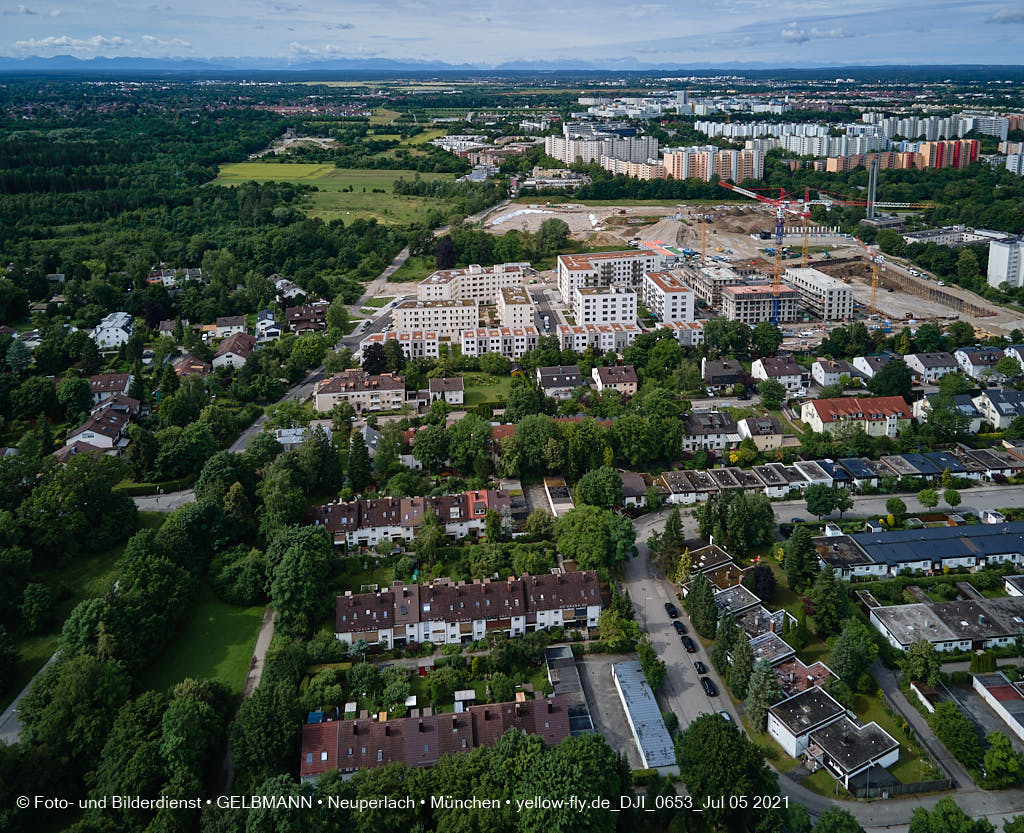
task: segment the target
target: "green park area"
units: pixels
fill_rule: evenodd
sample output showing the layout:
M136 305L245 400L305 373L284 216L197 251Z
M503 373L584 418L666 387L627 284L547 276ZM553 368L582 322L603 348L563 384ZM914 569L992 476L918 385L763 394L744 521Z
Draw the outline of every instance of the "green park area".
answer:
M375 219L381 223L405 224L424 219L430 209L449 207L447 203L432 198L392 194L392 185L399 178L432 180L453 177L449 174L417 173L405 170L345 169L322 163L279 163L258 161L226 164L222 166L215 184L232 186L247 182L284 182L314 186L318 190L310 194L303 206L308 214L325 220L342 219L347 222L356 219Z
M470 373L464 375L465 395L465 406L471 407L484 402L503 402L507 400L512 380L509 376L497 377L482 373Z
M153 664L145 675L145 686L158 690L165 690L188 677L216 680L227 685L234 694L241 694L248 671L264 608L260 606L242 607L231 605L219 599L207 585L203 584L199 589L196 599L183 625L167 647L160 662Z

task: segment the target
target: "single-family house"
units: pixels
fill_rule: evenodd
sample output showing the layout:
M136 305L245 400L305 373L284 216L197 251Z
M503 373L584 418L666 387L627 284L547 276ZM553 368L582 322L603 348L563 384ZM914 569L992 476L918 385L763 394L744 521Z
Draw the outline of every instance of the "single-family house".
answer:
M545 395L557 399L569 399L573 393L583 385L582 375L578 365L570 366L561 366L539 367L536 372L538 385Z
M984 416L975 404L973 398L966 394L958 394L951 397L949 405L959 413L965 421L964 431L973 434L979 433ZM912 410L914 417L920 422L925 422L935 405L941 401L941 394L932 394L914 402Z
M100 350L115 350L126 344L134 332L134 322L132 316L126 312L113 312L104 317L99 323L93 332L92 337Z
M701 364L701 374L705 387L711 392L721 392L745 380L746 376L744 369L739 362L731 360L709 360L702 357Z
M241 334L246 332L246 322L244 314L235 316L225 316L216 318L215 331L216 338L225 338L237 334Z
M881 353L854 357L852 365L864 378L869 379L873 378L878 371L887 364L898 357L890 352L885 352Z
M325 301L307 305L287 308L285 314L285 322L291 331L297 334L325 331L327 327L326 317L328 305Z
M227 367L238 368L244 364L256 346L256 339L245 332L237 332L220 342L214 354L212 364L214 368Z
M360 369L341 371L319 383L314 394L315 407L318 412L327 412L342 401L348 401L356 413L376 411L398 410L405 404L405 387L403 377L390 373L375 375Z
M278 339L282 336L282 327L276 320L275 313L271 310L266 309L258 311L255 329L257 341L261 343Z
M740 420L737 424L737 432L740 439L751 438L758 450L762 452L781 448L783 433L779 420L775 417L770 415L753 416Z
M127 444L125 433L129 420L128 414L121 410L113 408L104 408L92 414L85 423L67 434L66 445L70 445L76 442L84 443L101 449L108 450L122 447Z
M761 357L752 363L751 374L752 378L759 381L772 379L783 384L789 393L795 393L804 386L803 371L792 356L779 357Z
M986 389L972 399L973 403L985 421L991 424L997 430L1005 430L1016 417L1024 415L1024 392L1006 389Z
M464 405L464 379L459 375L458 377L433 378L428 380L430 402L443 401L450 405Z
M704 409L694 409L684 415L686 430L682 442L682 452L694 452L700 450L714 450L719 451L733 447L739 443L740 439L737 426L731 415L723 411Z
M1004 352L998 348L983 346L966 346L958 349L954 352L954 356L961 370L970 377L977 380L1000 381L1005 377L995 370L996 363L1005 356Z
M127 395L134 378L132 374L102 374L90 377L89 381L93 404L97 405L111 398L117 394Z
M843 397L805 402L801 409L801 420L816 433L834 432L842 426L853 424L863 428L869 436L887 436L894 439L901 429L910 424L912 413L910 407L901 396L871 397L873 398Z
M625 396L633 396L638 390L638 378L635 368L630 365L616 365L611 367L595 366L592 370L592 376L597 391L602 392L607 389L615 391Z
M917 384L932 384L946 374L955 372L960 368L957 361L949 352L932 352L928 353L912 353L904 356L904 361L911 371Z
M845 360L820 359L811 364L811 379L821 387L827 387L840 383L841 378L845 376L852 380L860 378L861 374L851 363Z

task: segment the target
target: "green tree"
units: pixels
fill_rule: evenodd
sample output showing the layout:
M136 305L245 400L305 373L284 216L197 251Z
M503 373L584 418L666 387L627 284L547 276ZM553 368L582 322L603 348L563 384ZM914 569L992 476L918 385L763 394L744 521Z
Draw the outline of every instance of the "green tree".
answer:
M726 538L729 549L738 556L744 557L756 546L763 543L770 542L773 538L775 526L775 515L770 501L765 494L744 492L735 496L729 501L725 522Z
M443 424L428 425L417 431L413 439L412 450L413 456L418 460L430 471L436 473L440 472L445 462L448 458L448 434Z
M708 810L700 814L712 828L738 831L755 829L766 821L764 811L750 807L730 808L729 796L774 795L778 790L776 777L765 764L763 751L733 725L714 713L700 716L675 738L676 754L682 780L697 807L712 799L716 802L724 796L725 808Z
M845 601L842 588L836 578L832 567L828 564L818 574L810 591L810 598L814 606L814 619L816 632L823 637L839 632L845 616Z
M77 419L82 415L88 413L92 404L92 397L90 384L88 380L69 374L61 380L57 390L57 398L69 421Z
M717 615L717 607L714 600L714 592L710 581L702 574L698 574L692 581L690 589L685 598L684 604L696 631L702 636L709 639L713 637L716 631Z
M895 359L885 364L867 383L867 389L877 396L897 396L906 397L911 395L913 383L912 372L902 359Z
M914 808L907 833L995 833L995 829L991 823L983 818L975 819L970 817L957 805L952 797L945 796L940 799L932 810L921 807Z
M274 773L287 772L297 759L301 726L301 716L295 693L291 687L283 683L263 681L241 704L229 730L233 764L236 770L235 788L248 791Z
M1002 789L1020 784L1024 778L1024 755L1016 751L1007 735L1002 732L991 732L986 737L987 748L985 752L983 762L986 784L996 789Z
M653 691L657 692L664 680L667 671L666 664L659 657L648 639L642 637L637 647L638 657L648 683Z
M342 296L337 296L331 303L327 310L326 321L328 328L339 330L344 333L347 329L350 318L349 310Z
M612 467L605 466L586 473L577 483L574 492L575 499L578 504L588 504L608 509L621 504L623 500L622 485L622 479L618 472Z
M492 438L492 429L489 421L476 414L468 414L447 429L447 452L453 466L461 472L468 474L476 471L481 462L487 462L487 471L489 472L490 449Z
M943 493L943 498L948 505L953 508L957 507L961 502L961 497L959 492L953 488L946 488Z
M820 815L813 829L814 833L864 833L864 829L848 809L832 806Z
M488 543L495 543L502 540L502 525L501 518L497 511L492 508L488 508L485 517L485 535Z
M527 533L533 538L537 540L545 540L553 538L555 526L554 519L550 513L542 507L538 507L532 511L526 520L525 528Z
M817 573L818 567L818 559L810 529L803 525L797 525L784 547L784 555L783 566L789 587L796 592L802 590Z
M941 669L941 659L933 644L926 640L918 640L909 646L906 650L901 664L904 676L908 680L922 682L930 686L937 685Z
M934 508L938 502L938 492L933 488L925 488L918 493L917 497L922 506L926 508Z
M858 619L850 619L832 646L829 656L829 666L837 676L851 688L855 687L860 677L870 666L878 654L878 647L868 627Z
M781 404L786 395L786 388L782 383L775 379L767 379L760 382L758 386L758 393L760 394L762 405L769 410L778 410L781 406Z
M952 701L942 701L936 705L934 713L928 718L928 722L938 738L953 756L969 769L976 768L982 761L982 752L981 745L973 724Z
M565 557L575 559L580 569L596 569L600 567L611 567L632 557L634 549L635 529L628 518L595 506L583 505L570 510L555 521L555 536L559 549Z
M819 519L830 514L836 507L837 492L833 488L823 484L813 484L806 490L805 499L807 511Z
M445 539L444 529L437 517L432 511L424 511L420 527L416 534L415 541L415 546L417 553L426 564L432 564L436 562L439 550Z
M0 626L0 693L5 693L10 690L15 678L15 672L20 656L20 651L13 638L1 624Z
M319 541L319 546L291 547L286 550L273 570L268 590L271 604L285 622L293 622L299 630L309 631L327 610L331 595L328 581L334 560L330 542L324 527L319 527L324 533L313 540Z
M728 679L729 686L735 696L739 699L745 699L750 678L752 673L754 661L753 655L749 640L741 638L733 649L732 654L732 663L729 670Z
M957 274L960 279L968 284L976 279L980 276L980 269L977 256L970 247L966 247L961 250L957 260Z
M905 502L899 497L891 497L886 500L886 510L887 514L892 515L897 523L901 523L907 513L907 507Z
M756 353L761 356L772 356L777 352L783 341L783 335L780 329L770 322L762 321L755 326L751 335L751 346Z
M352 435L350 442L348 465L348 473L349 481L353 490L358 493L372 482L372 465L362 432L355 431Z
M768 713L769 709L783 698L783 693L776 673L767 660L762 659L754 663L749 678L746 691L745 706L747 714L755 728L761 732L765 731Z

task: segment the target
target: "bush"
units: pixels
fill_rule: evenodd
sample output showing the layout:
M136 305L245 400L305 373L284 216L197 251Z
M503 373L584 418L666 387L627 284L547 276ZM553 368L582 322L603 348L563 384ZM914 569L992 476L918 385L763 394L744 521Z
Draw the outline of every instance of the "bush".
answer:
M950 676L952 684L957 685L967 685L971 683L971 672L959 670L961 671L953 671Z

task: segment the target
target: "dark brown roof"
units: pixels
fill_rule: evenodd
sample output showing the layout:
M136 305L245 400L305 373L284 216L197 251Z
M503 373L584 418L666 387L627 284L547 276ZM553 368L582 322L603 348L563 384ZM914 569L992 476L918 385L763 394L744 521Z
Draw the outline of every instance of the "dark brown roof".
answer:
M216 320L216 325L218 328L225 327L231 327L240 326L245 327L245 315L239 315L237 316L230 316L218 317Z
M231 353L246 358L249 356L256 344L256 339L252 336L246 333L235 333L222 341L215 352L213 357L216 358Z
M300 777L307 777L338 769L344 772L380 767L394 761L409 766L429 766L441 757L493 745L509 728L538 735L548 744L557 744L570 734L568 704L564 695L544 699L471 706L465 712L414 716L389 720L342 720L304 725L300 761Z
M629 365L607 367L601 366L595 368L599 380L602 385L628 384L638 384L638 378L634 367Z
M464 391L464 381L462 377L446 377L444 378L432 378L428 380L430 393L437 393L451 391Z
M132 376L126 373L124 374L104 374L93 376L89 378L90 387L93 394L102 393L107 393L126 392L131 382Z

